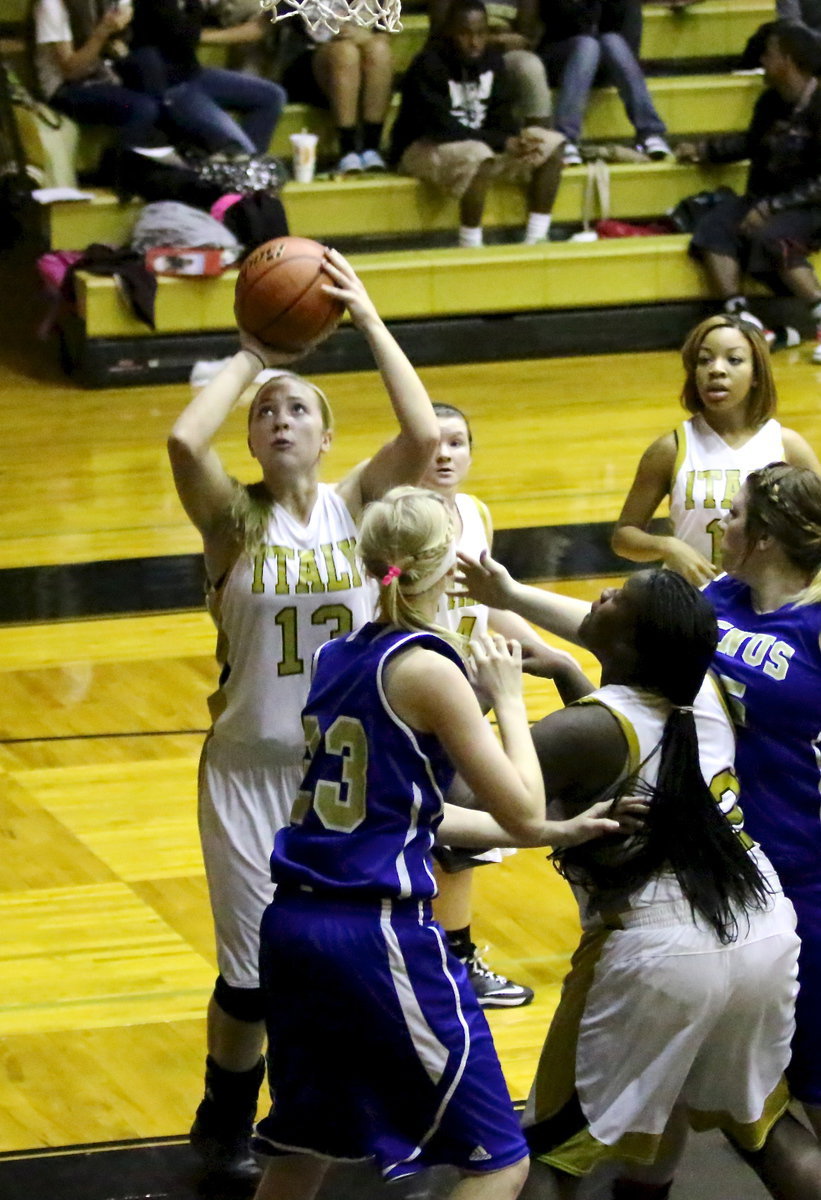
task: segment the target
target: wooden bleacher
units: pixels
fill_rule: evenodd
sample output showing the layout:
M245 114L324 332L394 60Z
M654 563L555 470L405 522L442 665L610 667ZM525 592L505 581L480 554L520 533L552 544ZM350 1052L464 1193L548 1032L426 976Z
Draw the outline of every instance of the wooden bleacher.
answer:
M517 356L551 352L542 343L549 327L554 344L575 347L561 332L572 327L590 349L600 344L599 330L608 313L620 313L621 328L639 328L628 306L640 314L664 308L662 318L645 324L652 344L675 344L683 323L708 302L702 272L686 253L687 237L673 236L579 243L556 241L541 247L501 244L468 251L441 247L441 240L458 225L457 205L415 180L389 175L347 179L321 178L308 185L288 184L284 194L292 233L343 242L385 317L418 338L430 361L447 361L449 354L475 353L479 335L484 356L511 343ZM86 383L183 377L192 358L228 352L235 340L232 316L234 272L215 279L159 279L155 332L135 320L113 279L78 276L78 311L64 330L68 354ZM643 59L701 65L739 53L750 34L774 13L766 0L711 0L683 11L644 7ZM648 83L672 138L745 128L761 85L761 78L712 72L649 76ZM661 215L691 193L723 184L743 188L744 164L707 168L672 163L612 165L611 170L611 216L636 220ZM44 237L53 248L80 249L92 241L125 242L140 205L118 203L110 193L96 190L91 201L56 204L44 212ZM614 88L594 92L585 122L584 141L628 140L632 132ZM271 152L288 157L290 132L306 127L320 134L320 158L331 159L335 151L328 113L301 105L288 105L276 133ZM498 184L489 195L484 224L489 231L521 227L526 212L522 190ZM586 168L566 169L553 217L557 225L580 223ZM412 12L394 43L397 66L402 69L423 41L427 18ZM23 112L20 126L31 162L45 157L33 122ZM359 364L340 350L346 343L343 333L332 339L331 361L341 369ZM98 151L93 131L82 131L78 156L92 159ZM433 244L424 249L402 246L427 232ZM374 236L391 240L392 249L376 249ZM210 60L217 47L203 49Z

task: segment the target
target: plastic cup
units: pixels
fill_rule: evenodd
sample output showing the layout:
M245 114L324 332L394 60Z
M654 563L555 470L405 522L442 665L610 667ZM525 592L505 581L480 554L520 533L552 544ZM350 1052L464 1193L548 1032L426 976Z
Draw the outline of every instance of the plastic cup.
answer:
M293 155L293 171L295 182L310 183L314 178L316 165L316 151L318 139L317 135L303 131L290 135Z

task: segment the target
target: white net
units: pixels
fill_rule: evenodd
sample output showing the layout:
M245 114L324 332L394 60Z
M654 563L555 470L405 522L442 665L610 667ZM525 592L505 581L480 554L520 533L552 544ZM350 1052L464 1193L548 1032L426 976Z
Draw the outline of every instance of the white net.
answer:
M351 22L363 27L390 33L401 31L401 0L260 0L260 7L269 13L272 22L280 21L296 15L300 15L315 40L323 42L339 33L343 26Z

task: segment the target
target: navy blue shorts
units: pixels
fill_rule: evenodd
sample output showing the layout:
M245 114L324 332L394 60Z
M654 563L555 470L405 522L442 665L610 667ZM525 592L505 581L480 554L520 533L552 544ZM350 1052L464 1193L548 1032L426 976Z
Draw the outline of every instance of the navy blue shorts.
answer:
M262 920L260 967L267 1012L269 1080L276 1104L258 1126L253 1148L264 1154L301 1151L336 1160L374 1159L386 1178L399 1178L433 1165L448 1164L474 1174L498 1170L522 1160L528 1152L494 1048L489 1028L461 964L449 954L442 929L430 918L429 905L412 902L359 902L280 890Z
M821 883L803 885L785 886L784 890L794 905L797 918L797 931L802 941L798 963L799 989L796 1005L796 1030L792 1045L792 1059L786 1074L792 1093L799 1100L808 1104L821 1105L821 1006Z

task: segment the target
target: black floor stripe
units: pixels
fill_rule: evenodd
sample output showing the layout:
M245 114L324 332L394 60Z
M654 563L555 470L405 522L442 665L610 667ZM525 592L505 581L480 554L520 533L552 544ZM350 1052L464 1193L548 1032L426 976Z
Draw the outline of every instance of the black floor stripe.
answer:
M0 624L25 623L199 609L203 604L205 578L202 556L189 554L45 566L0 569ZM608 545L613 522L590 523L498 530L493 551L517 579L567 579L627 573L635 566L615 556Z

